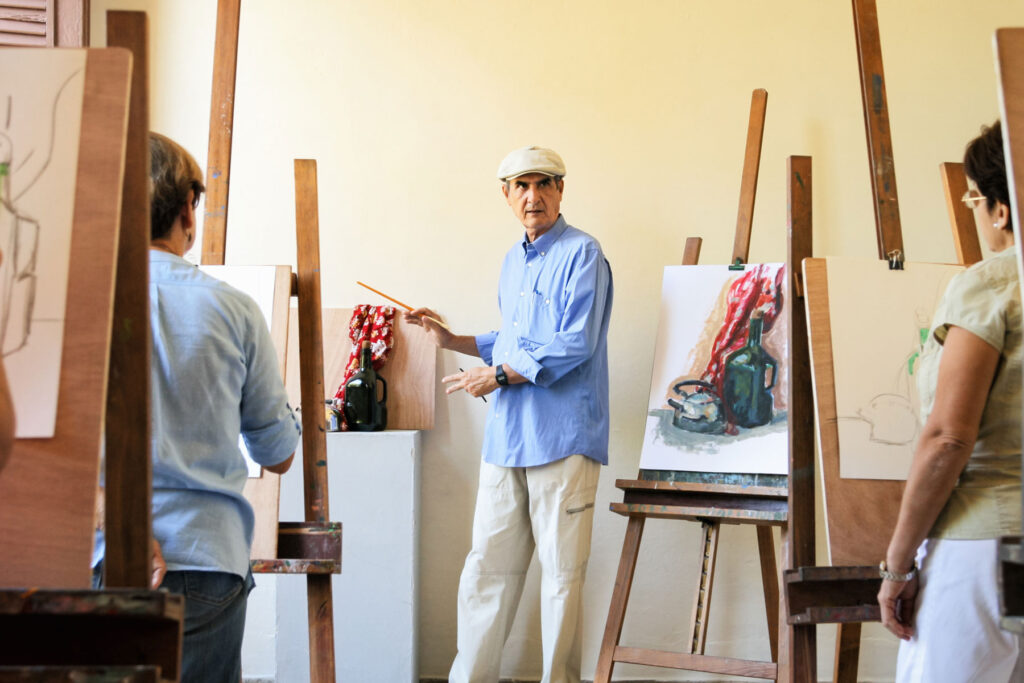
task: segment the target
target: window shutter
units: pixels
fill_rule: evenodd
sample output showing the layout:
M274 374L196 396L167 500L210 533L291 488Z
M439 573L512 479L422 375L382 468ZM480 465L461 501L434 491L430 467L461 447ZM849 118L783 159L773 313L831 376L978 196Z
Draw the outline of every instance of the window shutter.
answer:
M54 0L0 0L0 45L50 47L54 46Z

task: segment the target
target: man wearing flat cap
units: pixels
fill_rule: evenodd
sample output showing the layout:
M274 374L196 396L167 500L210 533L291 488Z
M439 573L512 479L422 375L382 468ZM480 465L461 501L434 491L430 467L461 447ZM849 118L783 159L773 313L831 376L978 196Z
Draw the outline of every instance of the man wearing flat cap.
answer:
M475 397L493 393L485 432L471 548L460 579L458 602L458 652L448 679L453 682L498 682L502 650L513 621L535 546L541 568L542 681L546 683L577 683L580 679L583 586L590 549L594 503L600 465L607 464L609 423L607 337L613 294L611 269L596 239L568 224L560 213L566 169L558 153L533 146L511 152L497 169L502 193L526 232L504 257L499 282L500 330L474 336L458 336L434 322L438 315L426 308L406 314L406 321L423 327L438 346L481 358L487 364L443 378L449 394L462 389Z

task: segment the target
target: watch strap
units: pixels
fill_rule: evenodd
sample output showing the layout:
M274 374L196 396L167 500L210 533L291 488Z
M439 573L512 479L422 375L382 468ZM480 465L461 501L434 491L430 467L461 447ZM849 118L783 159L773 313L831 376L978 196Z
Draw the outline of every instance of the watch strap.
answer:
M509 383L507 375L503 368L503 364L498 363L495 367L495 378L497 382L500 386L508 386Z

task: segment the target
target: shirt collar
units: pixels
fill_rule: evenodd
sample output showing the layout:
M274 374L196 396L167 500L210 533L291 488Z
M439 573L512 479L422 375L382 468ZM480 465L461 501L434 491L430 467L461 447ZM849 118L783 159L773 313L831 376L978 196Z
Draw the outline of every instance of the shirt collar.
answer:
M567 224L562 214L559 214L558 218L551 228L533 242L532 245L538 252L543 253L549 250L552 245L557 241L567 228ZM531 244L524 233L522 244L525 252Z
M150 263L158 262L175 263L191 266L195 266L183 258L171 253L165 251L154 249L149 249L149 257Z

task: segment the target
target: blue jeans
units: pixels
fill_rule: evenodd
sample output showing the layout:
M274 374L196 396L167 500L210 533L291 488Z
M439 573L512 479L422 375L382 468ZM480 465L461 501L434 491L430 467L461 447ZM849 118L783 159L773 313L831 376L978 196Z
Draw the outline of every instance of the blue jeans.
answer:
M185 596L185 615L181 683L236 683L241 680L241 652L248 594L255 585L251 572L243 579L235 574L213 571L168 571L160 588ZM93 585L97 589L102 576L102 563L94 570Z

